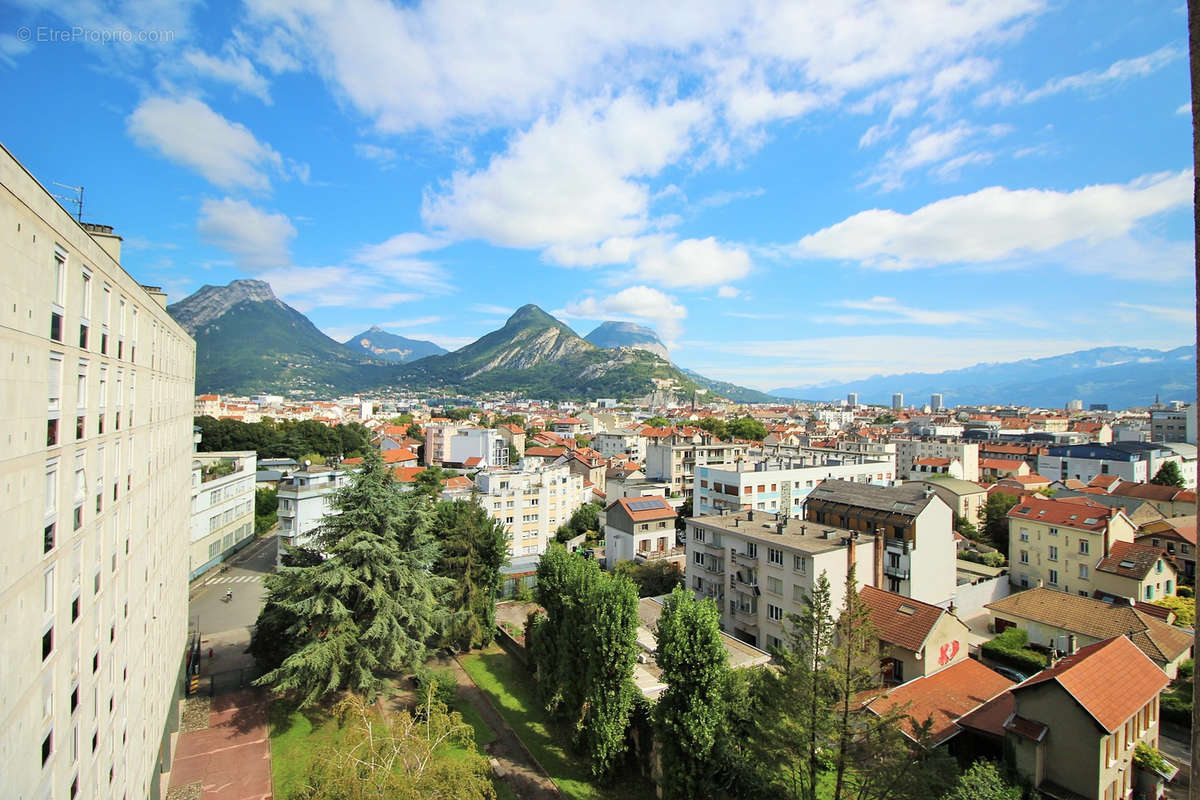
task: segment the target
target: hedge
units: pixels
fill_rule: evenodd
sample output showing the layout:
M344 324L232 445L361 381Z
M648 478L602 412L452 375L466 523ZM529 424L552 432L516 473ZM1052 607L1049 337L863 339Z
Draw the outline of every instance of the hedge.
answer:
M1048 666L1049 660L1046 656L1027 648L1028 636L1026 631L1018 628L1009 628L981 646L981 653L993 661L1010 666L1027 674L1033 674Z

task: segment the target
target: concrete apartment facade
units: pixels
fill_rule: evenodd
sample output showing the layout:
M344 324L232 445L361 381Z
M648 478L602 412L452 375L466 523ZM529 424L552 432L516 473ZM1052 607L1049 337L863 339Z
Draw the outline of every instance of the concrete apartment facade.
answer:
M602 432L596 434L589 445L606 458L622 456L637 462L643 462L646 457L646 438L635 433L625 432Z
M348 481L345 471L322 466L307 466L303 469L295 471L279 483L277 490L279 504L277 513L279 524L277 535L279 539L279 552L282 557L285 546L311 546L316 532L324 516L332 511L331 505L332 495Z
M510 534L510 554L515 559L521 556L539 556L546 551L556 532L586 500L591 488L584 489L582 476L572 473L565 463L535 466L524 460L517 469L485 471L478 474L474 480L478 489L477 500L490 516L505 524Z
M687 497L692 494L694 470L697 466L731 464L746 456L746 447L742 445L720 442L710 444L688 443L673 443L669 442L647 444L646 452L646 476L652 480L660 480L670 484L672 494Z
M747 508L802 517L804 501L815 486L828 477L857 482L890 482L893 477L891 462L866 461L861 463L832 463L809 465L789 459L762 458L718 466L696 466L693 492L693 508L697 516L719 513L725 509L740 510Z
M1027 496L1009 511L1009 545L1010 583L1019 588L1043 587L1090 597L1098 587L1095 571L1098 561L1109 556L1113 543L1118 541L1133 542L1136 529L1121 510L1089 502L1060 501Z
M0 794L13 799L159 797L160 770L170 762L188 632L187 565L195 344L165 310L163 292L142 286L120 267L120 239L107 227L78 224L6 150L0 149L0 268L5 300L0 306L0 357L7 366L1 381L4 413L0 420L0 483L7 487L0 500L0 513L9 532L0 580Z
M192 493L191 530L188 567L190 580L219 563L254 538L254 527L257 454L253 451L195 453L192 463Z
M832 608L837 612L844 607L846 577L850 565L855 563L858 585L875 584L883 553L881 540L842 529L816 525L786 516L748 510L687 519L686 562L686 584L698 598L713 597L721 611L721 629L749 644L767 649L781 646L786 639L786 620L789 614L799 614L819 577L824 573L830 584Z
M894 438L890 441L896 446L896 467L897 473L905 476L917 472L915 468L919 459L946 459L951 462L956 461L961 465L962 474L954 476L971 482L979 480L979 444L975 442L966 442L948 438Z
M470 428L462 428L450 437L449 456L445 463L464 466L468 468L507 468L509 464L508 442L496 429Z
M1197 445L1197 409L1195 404L1189 404L1181 408L1175 409L1159 409L1151 411L1150 428L1151 441L1157 443L1184 442Z

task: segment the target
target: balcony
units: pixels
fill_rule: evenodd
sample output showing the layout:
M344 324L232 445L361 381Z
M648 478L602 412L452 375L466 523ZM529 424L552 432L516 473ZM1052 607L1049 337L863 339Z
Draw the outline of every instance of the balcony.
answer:
M909 580L910 576L910 570L895 566L885 565L884 568L884 574L889 577L904 581Z
M739 605L735 602L731 600L731 610L734 617L739 623L748 626L758 626L758 616L757 609L751 607Z
M749 567L758 567L758 556L751 556L742 552L735 551L731 551L731 559L736 564Z
M683 559L686 555L686 548L682 546L676 546L662 550L638 551L635 555L635 563L642 563L666 559L677 558Z

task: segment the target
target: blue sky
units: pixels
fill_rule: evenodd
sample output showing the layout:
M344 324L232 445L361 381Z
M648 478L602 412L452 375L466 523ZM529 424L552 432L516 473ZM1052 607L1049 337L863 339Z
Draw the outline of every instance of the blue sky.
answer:
M1193 342L1190 121L1184 3L1140 0L1118 3L964 0L843 3L415 3L252 0L244 4L141 1L0 2L0 90L7 101L3 142L41 181L86 186L85 218L111 224L125 237L124 266L141 281L163 285L175 301L202 285L257 276L339 341L372 325L455 348L498 326L513 308L535 302L585 334L603 319L625 319L656 327L679 365L762 389L1055 354L1109 343L1165 348Z

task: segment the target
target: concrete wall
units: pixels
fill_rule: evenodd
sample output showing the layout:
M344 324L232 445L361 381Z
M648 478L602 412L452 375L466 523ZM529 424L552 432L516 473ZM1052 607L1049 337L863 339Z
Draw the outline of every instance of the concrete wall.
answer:
M1012 585L1007 575L1002 575L995 578L981 581L974 584L961 584L955 587L954 601L955 613L961 618L967 618L983 612L986 604L1002 599L1012 593Z

